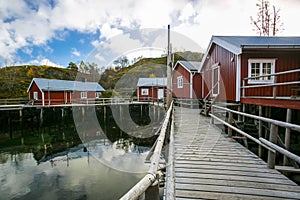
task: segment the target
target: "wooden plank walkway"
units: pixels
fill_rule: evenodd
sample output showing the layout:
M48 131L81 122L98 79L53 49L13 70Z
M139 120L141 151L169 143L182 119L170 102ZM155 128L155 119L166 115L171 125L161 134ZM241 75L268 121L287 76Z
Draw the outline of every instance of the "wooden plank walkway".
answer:
M175 162L175 177L176 199L300 199L300 187L279 172L268 168L266 163L254 154L232 139L221 133L221 130L210 124L210 118L199 115L200 110L175 107L175 125L174 129L175 137Z

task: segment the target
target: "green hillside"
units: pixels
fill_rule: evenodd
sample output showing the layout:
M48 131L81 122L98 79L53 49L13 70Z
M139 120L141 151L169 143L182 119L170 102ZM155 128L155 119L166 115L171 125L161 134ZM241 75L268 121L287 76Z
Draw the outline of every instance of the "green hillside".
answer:
M47 78L51 79L76 80L98 81L107 91L104 95L105 98L111 95L113 90L118 94L133 96L132 93L135 89L139 77L166 77L166 57L161 57L159 58L143 58L131 65L117 70L110 68L106 69L102 74L89 67L84 73L77 72L78 67L60 68L48 66L36 66L32 65L20 66L13 66L0 68L0 99L28 98L27 89L32 79L33 78ZM174 63L178 60L189 60L198 61L202 59L203 54L190 52L180 52L175 54L174 55Z
M25 66L12 66L8 67L0 68L0 99L13 98L28 98L27 89L32 79L33 78L44 78L57 79L74 80L76 76L76 72L72 70L67 69L47 66L41 66L27 65Z

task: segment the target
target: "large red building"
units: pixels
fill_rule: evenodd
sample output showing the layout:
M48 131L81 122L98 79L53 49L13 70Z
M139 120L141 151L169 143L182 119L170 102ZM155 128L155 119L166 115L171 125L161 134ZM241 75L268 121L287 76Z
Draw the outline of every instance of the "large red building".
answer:
M216 97L219 101L234 102L240 102L244 104L253 104L267 106L296 109L300 109L299 92L300 78L300 37L265 37L231 36L213 36L203 59L201 68L202 82L197 84L202 88L202 98L207 97Z
M200 70L201 62L181 61L177 61L174 67L173 68L172 91L172 95L174 98L183 99L194 99L201 98L202 88L202 87L198 84L202 82L202 78L200 72Z
M101 86L96 82L83 82L77 81L59 80L39 78L33 78L27 90L29 94L29 100L33 101L35 105L36 104L45 106L46 105L68 104L71 103L85 103L94 102L101 94L104 90L102 86Z

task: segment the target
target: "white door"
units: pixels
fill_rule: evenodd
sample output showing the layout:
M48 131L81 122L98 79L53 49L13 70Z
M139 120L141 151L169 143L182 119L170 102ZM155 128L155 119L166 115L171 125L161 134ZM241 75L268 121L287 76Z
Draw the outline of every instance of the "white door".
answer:
M214 96L214 97L218 95L219 93L219 89L220 89L219 85L221 84L219 84L220 78L220 66L218 66L212 69L212 96Z
M160 100L164 98L164 89L158 89L157 93L157 97L159 101Z

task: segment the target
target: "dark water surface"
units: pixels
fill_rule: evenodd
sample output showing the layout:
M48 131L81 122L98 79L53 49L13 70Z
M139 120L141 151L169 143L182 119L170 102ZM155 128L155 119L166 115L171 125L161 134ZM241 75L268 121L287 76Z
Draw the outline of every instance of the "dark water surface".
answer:
M109 107L103 114L103 108L97 108L96 111L101 130L95 130L94 127L86 127L85 140L79 137L73 120L72 109L66 111L62 120L61 112L53 109L44 110L44 116L43 125L40 124L38 110L28 111L26 115L29 119L24 119L22 125L12 113L1 113L0 146L0 199L44 199L42 200L53 199L118 199L143 177L148 169L149 165L144 163L145 158L152 145L156 138L155 136L148 138L140 138L122 131L117 125L110 112ZM131 108L131 113L137 126L145 126L150 123L149 112L149 108L136 106ZM155 121L151 126L143 130L153 135L158 127L164 113L156 116ZM14 118L10 122L5 124L5 119L4 115ZM83 115L83 121L88 121Z

